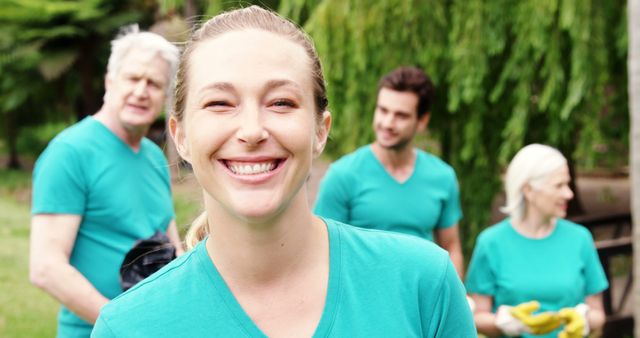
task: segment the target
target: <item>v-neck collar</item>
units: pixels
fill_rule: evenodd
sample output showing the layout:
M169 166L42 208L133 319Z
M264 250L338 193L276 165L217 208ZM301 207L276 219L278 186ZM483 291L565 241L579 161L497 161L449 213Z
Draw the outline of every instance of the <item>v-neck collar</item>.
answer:
M340 229L329 221L323 220L327 227L329 242L329 274L326 298L322 314L319 322L314 332L313 337L328 337L336 317L341 290L341 269L342 271ZM213 285L223 300L224 304L239 325L248 336L253 337L267 337L257 325L253 321L241 306L229 288L210 258L205 245L206 239L199 244L196 252L202 266L211 280Z
M416 174L418 163L420 159L419 152L414 148L411 149L415 152L415 160L411 174L407 178L407 179L401 182L392 175L387 169L377 156L372 147L372 144L367 146L367 150L373 161L377 164L378 168L384 172L386 177L392 181L396 184L401 186L405 185L410 181L411 181Z
M91 120L91 122L97 125L99 130L109 136L109 138L120 146L126 148L127 152L134 156L139 156L142 152L143 147L142 145L143 139L140 140L140 146L137 152L123 140L114 132L110 129L102 122L92 116L87 116L86 119Z

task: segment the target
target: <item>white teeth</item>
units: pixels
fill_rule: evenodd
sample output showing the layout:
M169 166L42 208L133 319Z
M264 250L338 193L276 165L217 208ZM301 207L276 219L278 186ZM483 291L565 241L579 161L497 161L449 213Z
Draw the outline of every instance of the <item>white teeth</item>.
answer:
M236 174L247 175L259 174L267 172L272 170L276 167L275 162L267 162L269 163L243 164L232 164L228 163L228 167L232 172Z

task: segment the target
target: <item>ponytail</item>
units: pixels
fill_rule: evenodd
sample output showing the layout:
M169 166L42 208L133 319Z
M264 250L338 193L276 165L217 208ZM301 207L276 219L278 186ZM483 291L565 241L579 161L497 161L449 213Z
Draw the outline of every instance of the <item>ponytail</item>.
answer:
M193 221L191 226L187 232L185 236L185 244L188 250L192 249L201 241L207 236L208 232L208 226L207 215L206 211L202 213Z

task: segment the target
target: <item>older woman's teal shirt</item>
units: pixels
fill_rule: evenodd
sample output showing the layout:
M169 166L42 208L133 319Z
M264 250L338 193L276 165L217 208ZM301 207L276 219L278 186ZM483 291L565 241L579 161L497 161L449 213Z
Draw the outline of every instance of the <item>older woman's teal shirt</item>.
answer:
M603 291L609 286L594 245L590 232L584 227L563 219L558 219L554 230L548 237L540 239L526 238L514 230L509 219L505 220L488 228L479 235L471 260L467 274L466 283L468 293L492 296L494 313L499 305L514 305L533 300L539 301L541 305L540 311L557 311L565 307L572 307L584 302L586 297ZM556 332L549 335L532 337L556 337Z

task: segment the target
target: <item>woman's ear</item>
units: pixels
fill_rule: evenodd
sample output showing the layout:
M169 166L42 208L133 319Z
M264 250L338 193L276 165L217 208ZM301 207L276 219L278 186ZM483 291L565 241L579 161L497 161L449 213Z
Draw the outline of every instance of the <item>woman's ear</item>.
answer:
M522 188L522 190L523 196L525 201L530 201L532 198L533 189L529 183L525 183Z
M314 146L313 152L314 158L317 158L323 151L327 141L331 126L331 113L328 111L324 111L322 115L321 120L317 127L315 135Z
M190 153L188 143L186 142L184 129L179 121L172 115L169 120L169 131L177 150L180 156L186 161L190 163Z

